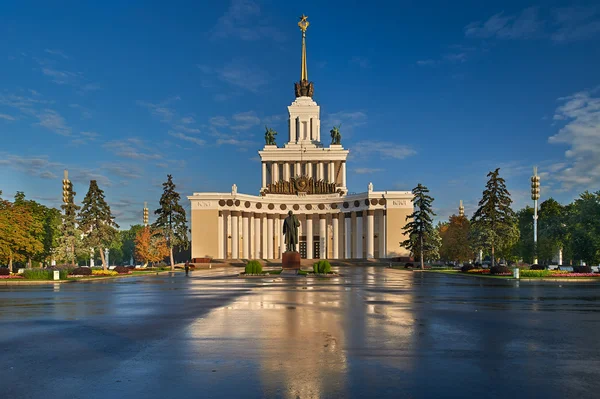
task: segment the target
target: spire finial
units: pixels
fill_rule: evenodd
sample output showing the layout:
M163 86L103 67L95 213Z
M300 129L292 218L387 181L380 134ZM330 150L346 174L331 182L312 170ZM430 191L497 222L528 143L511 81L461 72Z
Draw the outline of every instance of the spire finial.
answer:
M304 13L299 19L298 25L302 32L302 50L301 73L301 77L300 81L308 81L307 67L306 56L306 44L305 40L306 36L306 31L309 25L308 18Z

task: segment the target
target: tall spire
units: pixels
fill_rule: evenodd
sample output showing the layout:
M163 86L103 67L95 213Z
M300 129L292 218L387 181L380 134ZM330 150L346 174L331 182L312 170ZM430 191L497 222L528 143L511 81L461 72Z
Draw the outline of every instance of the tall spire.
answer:
M464 211L463 200L460 200L459 211L459 216L464 216Z
M306 30L309 25L308 19L307 21L307 16L303 14L299 19L298 25L302 32L302 49L301 72L301 76L300 81L308 81L307 65L306 58Z
M303 14L299 19L298 25L302 33L302 48L301 71L301 77L299 82L295 83L295 93L296 97L313 97L314 89L313 83L308 81L307 65L306 54L306 30L309 26L308 17Z

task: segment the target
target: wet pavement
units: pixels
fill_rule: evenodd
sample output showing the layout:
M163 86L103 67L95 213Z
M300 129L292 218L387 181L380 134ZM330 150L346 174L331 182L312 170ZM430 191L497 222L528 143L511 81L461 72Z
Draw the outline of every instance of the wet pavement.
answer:
M459 277L440 274L399 271L372 267L340 267L342 277L334 279L292 278L241 279L229 277L239 269L225 268L197 271L186 277L183 273L88 283L0 287L0 368L3 372L0 398L117 398L258 397L307 398L317 397L384 398L596 398L600 396L600 285L592 283L535 283Z

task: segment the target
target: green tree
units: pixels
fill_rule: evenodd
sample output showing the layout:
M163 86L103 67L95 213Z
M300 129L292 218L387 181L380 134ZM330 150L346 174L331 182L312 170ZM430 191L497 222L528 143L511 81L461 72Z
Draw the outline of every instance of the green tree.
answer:
M32 222L28 225L24 226L27 230L32 239L31 245L28 248L21 251L22 255L27 259L27 267L32 268L32 260L39 262L44 262L53 248L47 248L45 244L52 244L46 235L53 233L52 229L54 226L46 226L46 223L52 223L53 221L47 219L50 212L49 208L33 200L26 200L24 192L18 191L15 196L14 206L22 207L28 211L32 218Z
M77 212L80 208L74 201L76 193L73 189L72 182L69 181L67 188L67 202L61 205L61 209L63 210L62 223L55 253L57 260L62 262L69 263L74 266L77 262L77 258L83 251L81 239L82 234L77 225Z
M53 208L46 208L44 219L44 239L43 243L44 249L43 256L43 260L46 265L50 264L54 256L55 252L58 247L61 229L61 224L62 220L60 210Z
M174 270L173 246L177 246L187 249L189 245L187 237L187 222L185 209L179 204L180 194L174 190L176 187L172 180L172 175L167 175L167 180L163 185L163 193L160 199L160 208L153 213L158 216L152 227L163 232L166 240L169 251L171 265L171 269Z
M0 198L0 257L8 263L8 267L12 269L13 261L22 261L27 260L27 255L43 251L43 245L38 239L35 234L39 227L39 223L33 216L30 210L23 203L15 204Z
M451 215L445 229L441 235L442 239L442 245L440 251L442 258L459 262L465 262L473 258L473 252L471 248L469 237L470 229L470 221L464 216Z
M118 225L114 221L114 217L111 212L109 205L106 203L104 193L98 186L96 180L91 180L88 192L83 200L81 210L79 214L79 226L81 230L85 235L83 241L85 247L99 249L104 271L108 266L104 254L104 248L110 247L117 234Z
M532 263L535 255L535 251L533 239L533 220L534 210L532 207L526 206L525 208L521 209L516 213L516 217L519 231L519 239L512 248L512 254L528 263Z
M549 199L541 203L540 208L538 226L538 252L540 259L549 262L554 258L559 250L563 249L569 237L567 228L568 216L566 208L551 197Z
M472 229L471 238L480 247L490 247L492 265L495 265L495 253L496 249L503 252L512 247L519 237L519 231L517 227L515 213L510 207L512 200L505 184L505 180L499 176L499 167L495 171L487 173L488 181L478 208L471 220L471 225Z
M411 220L403 228L405 234L408 234L408 239L399 244L406 248L416 257L420 258L421 269L424 269L424 259L434 259L440 256L438 251L441 244L441 240L437 231L433 226L432 217L436 215L432 210L432 203L434 199L428 195L430 189L420 184L412 190L414 210L413 213L407 216L405 220Z
M120 231L120 238L122 245L122 254L124 262L128 262L132 258L136 259L135 254L135 239L138 232L145 227L141 225L133 225L127 230Z
M570 250L574 259L585 261L588 265L600 263L600 191L593 193L586 191L580 195L573 204L568 224L570 243Z

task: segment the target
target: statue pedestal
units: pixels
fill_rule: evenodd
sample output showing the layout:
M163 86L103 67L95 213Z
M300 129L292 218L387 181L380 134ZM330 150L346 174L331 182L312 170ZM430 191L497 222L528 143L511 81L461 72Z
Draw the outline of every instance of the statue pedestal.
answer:
M288 251L283 253L282 260L282 268L285 269L300 269L301 265L300 262L301 258L299 252L292 251Z

